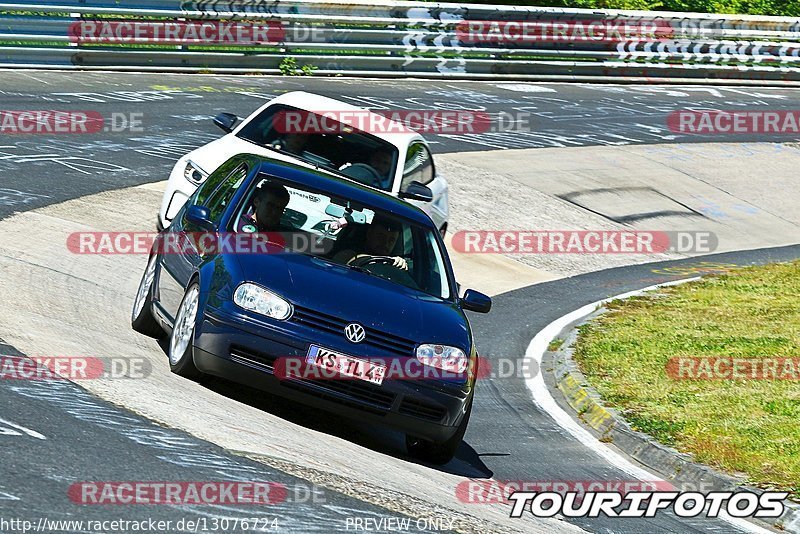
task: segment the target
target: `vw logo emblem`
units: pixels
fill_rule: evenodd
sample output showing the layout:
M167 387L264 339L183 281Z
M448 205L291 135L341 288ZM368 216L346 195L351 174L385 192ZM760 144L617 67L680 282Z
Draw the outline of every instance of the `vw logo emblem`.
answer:
M359 343L365 339L365 332L364 327L357 323L352 323L345 326L344 332L346 336L349 341L355 343Z

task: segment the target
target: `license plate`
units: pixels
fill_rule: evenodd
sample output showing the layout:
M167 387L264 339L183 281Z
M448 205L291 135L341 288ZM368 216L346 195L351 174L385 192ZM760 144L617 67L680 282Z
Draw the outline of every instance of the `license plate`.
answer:
M317 346L311 345L306 359L306 363L320 367L329 371L334 370L340 374L345 376L362 380L378 385L381 385L385 375L386 367L382 365L358 358L350 356Z

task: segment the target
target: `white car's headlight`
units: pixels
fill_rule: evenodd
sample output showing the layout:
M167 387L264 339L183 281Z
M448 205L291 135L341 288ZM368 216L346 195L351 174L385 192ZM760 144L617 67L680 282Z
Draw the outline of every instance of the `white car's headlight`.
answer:
M455 347L433 344L422 344L417 348L416 357L421 363L450 372L457 373L464 373L467 369L469 360L463 351Z
M279 320L287 320L291 315L293 310L291 304L277 295L266 289L251 283L243 283L236 289L233 300L239 306L247 310Z
M184 176L187 180L196 185L200 184L207 178L207 174L205 173L198 167L190 161L188 161L184 170Z

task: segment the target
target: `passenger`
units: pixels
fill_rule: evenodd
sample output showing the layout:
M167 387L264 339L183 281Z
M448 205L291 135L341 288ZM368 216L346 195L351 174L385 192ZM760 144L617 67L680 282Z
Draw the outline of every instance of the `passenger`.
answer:
M282 185L270 182L263 182L256 190L253 197L253 212L252 216L244 216L245 224L252 224L260 233L271 232L276 232L281 230L281 219L288 204L290 199L289 191Z
M286 134L270 143L270 144L283 151L296 155L302 155L309 141L309 136L301 133L286 133Z

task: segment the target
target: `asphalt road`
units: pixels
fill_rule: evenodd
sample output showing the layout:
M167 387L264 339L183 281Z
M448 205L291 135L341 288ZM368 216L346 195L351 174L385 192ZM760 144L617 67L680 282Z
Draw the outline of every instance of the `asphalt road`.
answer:
M0 139L0 217L97 192L165 179L176 157L220 134L208 119L220 110L245 115L279 92L302 89L341 98L345 92L354 103L408 109L446 109L457 104L468 110L480 106L492 112L517 108L535 113L535 132L473 136L430 136L437 152L594 144L683 142L704 139L673 135L664 126L668 112L689 107L796 109L800 94L795 90L510 84L235 77L210 77L134 74L3 72L0 84L0 109L60 109L97 111L110 121L113 113L140 113L143 130L57 136L5 135ZM77 507L65 498L68 485L79 480L208 480L227 475L284 483L287 487L308 487L308 483L228 453L185 434L160 427L92 397L74 385L1 382L2 418L47 437L42 440L22 432L0 433L4 468L0 491L0 512L6 517L104 518L157 516L166 519L230 515L244 517L246 511L193 508L125 509L125 516L113 507ZM486 379L479 385L475 411L458 459L471 467L466 476L504 480L623 480L627 477L607 465L593 451L567 437L547 414L534 409L522 378ZM666 266L654 264L610 270L541 284L498 296L492 314L472 318L482 355L495 359L522 354L532 335L555 318L589 302L634 289L704 271L697 258ZM265 512L290 529L305 531L339 525L344 515L396 515L325 489L325 503L290 502ZM571 520L592 532L698 532L731 530L729 525L716 521L682 520L663 514L652 520ZM701 260L741 265L800 257L798 246L779 250L736 253ZM105 416L82 417L77 407L92 404ZM33 389L54 387L54 395L32 395ZM14 348L0 346L7 355ZM135 439L144 434L156 439Z
M278 94L294 90L307 90L375 109L406 110L482 110L494 117L493 129L499 129L499 113L518 121L504 123L508 130L469 134L427 135L437 153L476 150L713 141L776 141L776 135L765 136L738 134L723 136L673 134L666 125L670 112L689 109L752 110L788 110L800 108L800 89L564 84L536 84L318 78L183 75L130 73L3 71L0 75L0 110L65 110L98 113L104 118L104 127L95 133L50 135L0 134L0 216L100 191L166 179L174 161L182 154L223 134L209 121L217 112L228 111L244 117ZM797 135L778 139L790 141Z
M29 519L35 523L40 518L94 520L130 519L185 520L256 517L277 521L282 531L314 531L345 530L347 517L399 517L394 513L339 494L237 456L179 431L162 427L100 400L70 382L7 381L0 383L0 405L4 406L0 430L3 477L0 487L0 517ZM570 439L547 414L534 410L522 376L488 377L479 383L474 415L456 461L442 468L471 478L537 482L630 480L588 448ZM495 297L493 314L472 317L480 352L493 362L523 354L532 334L567 312L591 302L653 284L719 270L715 266L729 267L800 258L800 246L774 249L732 253L678 261L620 268L534 285ZM66 496L71 484L81 481L221 480L278 482L291 490L286 503L253 512L252 508L207 506L76 506ZM678 519L665 512L652 519L574 519L569 521L591 532L730 532L731 526L718 520ZM220 393L258 406L259 396L223 382L209 386ZM326 430L378 449L387 446L374 436L360 435L357 428ZM0 345L0 354L19 354L11 347ZM46 437L42 439L29 435L18 426Z
M306 481L229 452L177 430L162 427L144 418L99 399L67 380L7 380L0 383L0 463L3 467L0 482L0 532L15 532L13 520L29 521L37 532L131 532L136 528L92 527L92 521L170 521L167 532L201 531L200 524L212 532L214 525L225 526L221 531L314 532L347 531L357 518L379 521L383 518L410 521L406 517ZM157 481L265 483L278 487L274 503L174 504L93 504L90 497L83 499L73 492L73 484L114 482L118 483L153 482ZM0 355L21 356L14 348L0 343ZM250 521L248 529L233 526L236 519ZM409 528L415 532L424 532L411 520Z

